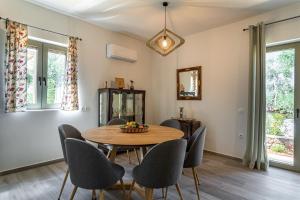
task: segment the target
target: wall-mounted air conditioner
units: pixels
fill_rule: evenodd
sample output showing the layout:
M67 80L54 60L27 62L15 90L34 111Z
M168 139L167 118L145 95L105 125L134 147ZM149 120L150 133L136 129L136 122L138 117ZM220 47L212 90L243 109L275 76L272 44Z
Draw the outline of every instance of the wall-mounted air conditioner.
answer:
M129 49L118 45L112 44L107 44L107 57L111 59L116 59L125 61L130 62L136 62L137 60L137 52L134 50Z

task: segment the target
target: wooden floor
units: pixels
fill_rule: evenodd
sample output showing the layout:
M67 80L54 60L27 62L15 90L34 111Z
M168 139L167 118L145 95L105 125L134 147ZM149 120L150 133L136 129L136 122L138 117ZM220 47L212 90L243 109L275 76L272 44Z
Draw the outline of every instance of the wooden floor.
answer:
M272 168L267 172L252 171L240 165L242 164L238 161L210 154L205 154L205 158L203 164L198 170L200 177L201 187L200 185L201 200L215 200L219 199L228 200L242 200L246 199L265 200L265 199L272 200L295 200L300 199L300 174L275 168ZM59 190L63 179L66 166L63 162L54 164L0 177L0 199L3 200L56 200L58 196ZM185 174L181 178L180 183L185 200L192 200L196 198L193 179L191 178L192 174L190 170L185 170ZM126 168L125 182L131 181L131 170L134 164L129 165L126 155L117 156L116 162L122 164ZM113 190L105 191L105 199L112 200L116 200L123 199L122 192ZM79 189L76 194L75 199L82 200L91 200L91 192L83 189ZM68 199L72 189L72 185L69 179L64 191L61 199ZM179 199L177 195L175 185L169 189L168 200ZM155 190L154 199L161 199L161 190ZM137 200L142 199L135 191L131 198ZM132 157L134 160L134 153Z

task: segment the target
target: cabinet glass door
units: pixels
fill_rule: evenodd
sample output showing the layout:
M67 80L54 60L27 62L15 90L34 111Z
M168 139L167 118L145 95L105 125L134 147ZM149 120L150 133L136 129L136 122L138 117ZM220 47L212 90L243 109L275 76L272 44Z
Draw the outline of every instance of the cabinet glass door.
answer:
M135 121L139 123L143 123L143 115L144 117L143 108L143 95L142 93L139 93L135 94Z
M134 94L132 93L121 92L113 91L112 94L112 118L118 118L123 119L129 121L133 121L134 119Z
M107 124L108 120L108 92L101 92L99 95L99 126L102 126Z

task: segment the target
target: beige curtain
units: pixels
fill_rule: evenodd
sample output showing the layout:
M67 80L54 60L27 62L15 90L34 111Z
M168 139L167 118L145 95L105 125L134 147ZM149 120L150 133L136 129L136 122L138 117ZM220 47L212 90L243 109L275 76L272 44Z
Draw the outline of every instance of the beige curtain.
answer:
M17 112L26 110L26 100L27 94L26 90L27 74L27 51L28 35L27 26L13 21L7 20L7 31L6 33L7 39L5 47L6 48L5 52L6 56L5 63L6 68L5 69L5 112Z
M262 23L260 23L256 26L249 26L250 42L250 52L249 75L249 105L248 109L249 111L248 116L247 145L245 154L244 159L244 164L249 166L251 169L255 168L261 170L267 170L269 163L268 164L267 152L265 142L266 142L265 127L266 104L265 99L265 56L266 52L265 39L265 25Z
M77 80L78 82L77 69L78 56L77 47L77 38L73 37L69 37L69 42L67 54L67 60L66 73L64 83L64 88L62 104L61 106L62 110L71 111L77 110L79 109L78 98L78 85Z

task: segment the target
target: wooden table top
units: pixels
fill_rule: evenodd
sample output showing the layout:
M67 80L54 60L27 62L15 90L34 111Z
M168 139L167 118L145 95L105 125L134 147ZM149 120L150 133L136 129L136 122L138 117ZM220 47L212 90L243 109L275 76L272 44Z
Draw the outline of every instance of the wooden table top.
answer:
M102 144L108 144L122 146L145 146L149 145L158 144L167 141L182 138L185 134L180 130L173 128L155 125L150 125L147 133L122 133L119 125L114 125L112 126L104 126L87 130L82 135L82 137L89 141Z

